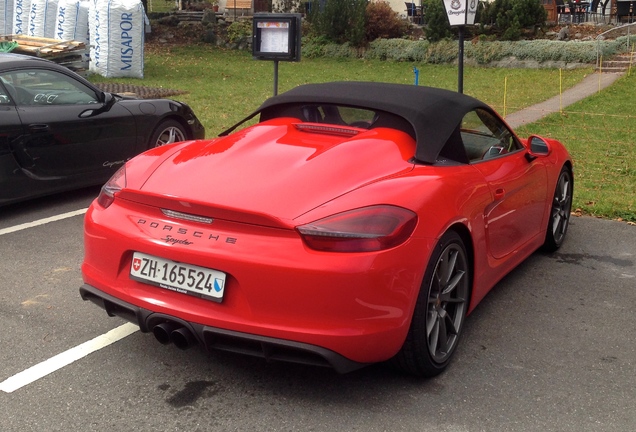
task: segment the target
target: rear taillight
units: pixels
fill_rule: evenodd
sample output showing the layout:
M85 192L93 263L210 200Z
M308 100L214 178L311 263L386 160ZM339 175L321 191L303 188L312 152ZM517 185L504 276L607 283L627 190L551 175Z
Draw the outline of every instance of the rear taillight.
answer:
M365 252L378 251L394 247L406 241L412 233L417 223L417 215L413 212L404 208L387 205L377 205L348 211L330 216L296 228L307 245L314 250L337 252Z
M108 208L112 204L114 200L115 194L121 190L126 187L126 172L125 165L118 170L102 188L99 195L97 199L98 204L104 208Z

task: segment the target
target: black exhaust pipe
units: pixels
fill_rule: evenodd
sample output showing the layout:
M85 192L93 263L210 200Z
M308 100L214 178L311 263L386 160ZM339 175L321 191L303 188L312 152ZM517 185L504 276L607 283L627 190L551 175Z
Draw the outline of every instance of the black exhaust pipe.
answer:
M170 339L176 347L180 349L185 350L198 343L195 337L189 330L184 327L181 327L176 329L170 333Z
M170 336L172 332L173 332L179 328L177 324L170 322L164 322L153 327L152 331L156 339L162 344L166 345L171 343L172 341Z

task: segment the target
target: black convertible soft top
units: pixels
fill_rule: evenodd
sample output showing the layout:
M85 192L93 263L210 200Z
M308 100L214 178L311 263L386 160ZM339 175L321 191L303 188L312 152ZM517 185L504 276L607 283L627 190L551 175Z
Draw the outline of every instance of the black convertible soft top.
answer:
M251 115L220 135L226 135L244 122L261 113L261 118L275 118L277 111L284 111L289 105L308 104L331 104L382 111L401 117L411 125L415 134L416 146L415 158L421 162L433 164L450 137L457 129L466 113L479 107L493 112L487 105L476 99L457 92L431 87L371 82L333 82L329 83L302 85L279 95L268 99Z

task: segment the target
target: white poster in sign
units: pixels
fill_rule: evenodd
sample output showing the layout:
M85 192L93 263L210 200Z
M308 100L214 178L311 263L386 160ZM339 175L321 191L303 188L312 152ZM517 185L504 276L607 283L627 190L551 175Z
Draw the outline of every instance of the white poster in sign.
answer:
M261 42L260 51L264 53L289 53L289 22L258 22L257 26L261 31Z
M444 0L444 5L448 16L450 26L473 25L474 23L478 4L478 0Z

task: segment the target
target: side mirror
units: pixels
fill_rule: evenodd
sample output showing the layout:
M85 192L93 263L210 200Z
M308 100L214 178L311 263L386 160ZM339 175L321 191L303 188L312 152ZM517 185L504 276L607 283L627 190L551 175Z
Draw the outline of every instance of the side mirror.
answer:
M103 92L102 95L103 103L111 108L113 104L114 104L116 100L114 96L110 93L106 92Z
M526 154L527 161L532 161L539 157L543 157L548 156L551 152L551 148L546 140L538 136L533 135L529 137L527 141L529 145L529 150Z
M88 118L110 110L117 100L111 93L106 92L102 92L100 96L102 106L98 108L94 109L88 109L80 113L79 116L81 118Z

